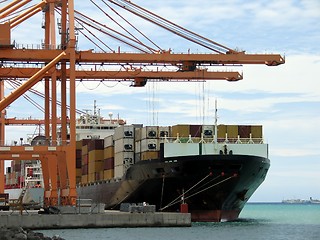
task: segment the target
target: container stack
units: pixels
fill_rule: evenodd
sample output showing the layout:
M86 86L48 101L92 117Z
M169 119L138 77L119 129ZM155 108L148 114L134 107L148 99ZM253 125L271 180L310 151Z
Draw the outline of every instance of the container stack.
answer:
M117 178L121 178L129 167L135 163L134 158L134 139L135 127L132 125L123 125L115 129L115 132L113 136L114 138L114 177Z
M82 170L82 141L77 141L76 144L76 182L77 184L81 182Z
M81 165L82 172L81 179L81 183L85 184L88 183L88 173L89 175L88 168L88 144L90 140L91 139L84 139L80 141L82 142L82 148L81 152L82 158L82 167Z
M91 182L99 181L103 179L103 173L104 153L104 140L102 139L91 139L88 144L88 181Z
M114 178L114 154L115 156L114 149L114 144L113 135L112 135L110 136L109 136L104 139L104 158L103 171L104 169L103 178L104 180L108 180Z
M144 126L146 127L136 129L135 148L136 163L138 161L157 159L158 159L159 155L160 147L160 142L159 135L160 133L159 128L161 127L155 126ZM161 134L163 134L170 133L169 128L165 129L162 126L161 130Z

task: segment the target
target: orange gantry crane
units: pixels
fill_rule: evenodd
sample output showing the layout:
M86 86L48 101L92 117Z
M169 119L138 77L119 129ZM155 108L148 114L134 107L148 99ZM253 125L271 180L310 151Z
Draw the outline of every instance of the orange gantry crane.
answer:
M231 49L179 26L127 0L102 0L103 6L97 4L97 1L90 1L111 20L114 20L106 13L105 8L115 11L114 6L127 11L166 30L208 49L212 52L204 54L182 53L174 53L169 50L163 50L137 29L136 30L152 43L153 47L148 46L137 38L127 31L119 32L75 10L74 0L44 0L30 6L31 0L15 0L0 9L0 143L0 192L4 192L4 160L41 160L44 178L45 194L45 204L50 205L57 205L59 201L64 205L75 205L77 196L76 187L75 154L76 140L76 81L130 81L134 87L142 87L149 81L192 81L221 80L236 81L242 79L242 73L229 71L208 71L209 66L223 66L249 64L264 64L270 66L276 66L285 62L284 58L278 54L248 54ZM5 125L18 121L5 118L7 107L13 102L32 88L38 81L44 81L44 121L46 137L52 139L52 143L47 146L5 146ZM11 29L40 12L44 12L44 43L38 48L20 47L12 43L11 34ZM98 53L91 50L78 50L76 32L80 31L89 39L87 34L92 33L90 29L94 29L139 51L135 53L129 53L113 50L105 44L104 40L96 39L110 50ZM24 81L12 92L5 97L4 90L4 81L13 79ZM61 80L61 119L57 121L57 80ZM61 20L58 24L61 37L60 45L56 43L56 13L60 14ZM61 124L61 144L57 144L57 124ZM67 121L69 117L70 141L67 141ZM121 66L121 70L116 71L109 66ZM121 17L121 19L133 27L131 22ZM145 65L150 66L151 70L143 69ZM81 29L76 28L76 23L82 25ZM167 67L160 70L156 66L165 66ZM98 66L108 66L102 70ZM60 185L56 183L58 174ZM70 87L67 92L67 81ZM91 66L87 69L83 68L87 65ZM68 111L67 106L68 101L70 106ZM18 12L22 7L26 8Z

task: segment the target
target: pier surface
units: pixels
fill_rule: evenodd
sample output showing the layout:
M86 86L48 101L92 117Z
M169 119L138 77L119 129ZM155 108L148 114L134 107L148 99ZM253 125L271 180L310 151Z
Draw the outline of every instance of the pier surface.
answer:
M9 228L18 226L27 229L53 229L76 228L94 228L129 227L191 227L191 217L190 213L169 213L165 212L145 213L135 213L115 211L105 211L104 213L90 214L38 214L34 212L25 212L21 215L16 212L0 212L0 227L5 227Z

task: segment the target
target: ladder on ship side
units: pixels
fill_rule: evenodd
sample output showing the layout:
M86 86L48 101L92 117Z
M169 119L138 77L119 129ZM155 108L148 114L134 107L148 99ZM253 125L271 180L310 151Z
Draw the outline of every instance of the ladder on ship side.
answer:
M28 212L23 203L23 199L25 194L26 194L28 184L24 184L26 185L23 187L21 192L18 198L19 199L12 199L9 203L9 205L12 210L11 214L10 215L15 211L13 210L19 210L20 212L20 214L21 216L24 209L28 215Z

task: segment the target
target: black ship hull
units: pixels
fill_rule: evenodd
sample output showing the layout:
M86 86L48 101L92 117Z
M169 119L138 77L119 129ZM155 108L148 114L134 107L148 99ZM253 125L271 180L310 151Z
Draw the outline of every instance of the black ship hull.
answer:
M97 182L96 183L78 187L77 191L80 198L86 199L91 198L93 202L106 204L106 209L119 209L121 203L125 202L136 203L146 202L149 204L156 205L157 210L168 211L179 211L181 203L188 203L188 209L191 214L192 221L210 222L223 221L229 221L237 219L242 209L247 201L264 180L268 171L270 164L269 159L263 157L247 155L199 155L195 156L184 156L140 161L130 167L122 179Z

